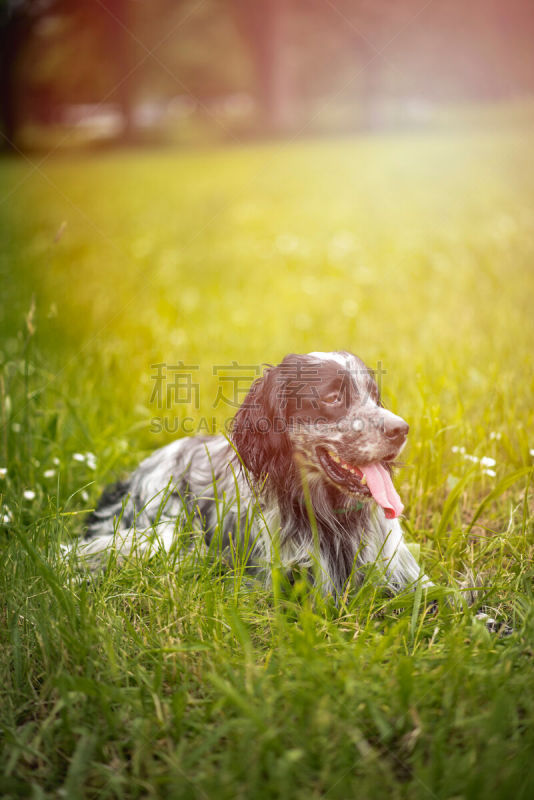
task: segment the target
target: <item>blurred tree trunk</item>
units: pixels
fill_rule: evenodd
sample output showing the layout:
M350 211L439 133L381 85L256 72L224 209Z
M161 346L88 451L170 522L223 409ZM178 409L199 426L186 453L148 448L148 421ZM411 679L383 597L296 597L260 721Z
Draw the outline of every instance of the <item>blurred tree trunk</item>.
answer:
M114 60L116 87L114 94L121 114L122 121L121 140L128 142L133 140L135 136L134 113L135 87L132 73L133 65L133 45L134 41L133 26L133 16L131 12L132 0L107 0L107 8L109 12L109 31L110 53L114 54Z
M259 3L252 0L232 0L238 26L249 48L255 69L258 101L262 118L262 126L265 132L280 133L285 132L292 127L294 111L294 94L292 84L292 75L288 59L288 18L291 11L291 0L263 0Z
M32 19L23 10L19 11L15 10L9 11L6 5L0 13L0 123L3 133L1 146L5 149L16 150L16 144L19 122L18 105L17 68L17 61L19 53L32 28Z

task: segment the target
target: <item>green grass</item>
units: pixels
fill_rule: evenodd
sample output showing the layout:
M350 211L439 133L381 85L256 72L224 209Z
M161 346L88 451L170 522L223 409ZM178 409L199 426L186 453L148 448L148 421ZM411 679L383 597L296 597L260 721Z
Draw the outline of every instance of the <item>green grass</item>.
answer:
M512 132L412 136L260 146L193 153L145 152L50 159L35 172L27 161L2 161L2 301L0 315L2 366L1 500L0 793L3 797L150 798L531 798L534 791L533 547L531 471L534 431L532 354L534 349L534 171L529 130ZM516 629L510 638L491 637L466 608L442 604L435 614L418 594L389 600L370 581L337 608L319 601L302 583L290 590L279 575L272 593L207 559L177 566L172 556L136 557L86 584L71 561L60 558L59 544L75 537L102 487L173 435L155 432L154 418L165 417L167 428L188 417L221 427L234 408L214 403L220 383L214 365L274 363L289 351L352 349L373 366L382 363L384 401L411 423L410 444L396 482L406 506L406 529L432 579L441 586L454 586L459 573L471 570L483 578L480 599ZM180 402L161 408L152 402L154 363L198 365L199 408ZM464 454L495 459L494 474ZM72 456L94 452L97 464Z

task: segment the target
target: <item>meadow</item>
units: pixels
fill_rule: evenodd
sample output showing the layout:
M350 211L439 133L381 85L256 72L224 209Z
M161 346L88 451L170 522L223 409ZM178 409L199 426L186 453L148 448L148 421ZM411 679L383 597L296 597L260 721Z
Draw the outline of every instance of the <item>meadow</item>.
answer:
M532 500L534 351L534 173L530 129L504 128L497 133L478 130L211 148L203 151L143 150L0 161L1 276L0 603L0 795L6 798L330 798L527 799L534 794L534 629ZM220 431L235 411L224 376L240 375L240 391L264 362L277 363L287 352L350 349L380 371L384 402L412 425L396 482L405 507L407 537L429 576L458 602L430 606L420 592L390 599L370 580L335 607L301 581L292 588L277 573L272 592L207 558L196 565L176 564L171 555L136 556L87 580L58 546L76 539L103 486L121 476L151 450L187 430ZM476 604L514 628L512 636L491 635L461 600L458 582L480 583ZM179 365L190 377L186 396L166 391ZM155 390L164 369L164 392Z

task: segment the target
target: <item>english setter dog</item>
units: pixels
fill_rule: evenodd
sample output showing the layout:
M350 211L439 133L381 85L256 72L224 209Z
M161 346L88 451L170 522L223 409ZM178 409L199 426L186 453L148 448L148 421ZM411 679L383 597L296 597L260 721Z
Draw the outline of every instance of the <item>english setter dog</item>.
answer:
M89 520L82 551L89 556L100 554L112 546L125 555L134 547L149 548L158 543L170 550L180 538L190 550L199 536L208 547L218 535L217 553L243 543L247 549L248 562L269 582L274 561L289 572L301 568L312 572L322 591L338 596L350 582L359 583L368 564L376 564L388 590L395 592L418 584L431 585L407 547L399 520L404 508L391 479L392 464L405 445L409 427L403 419L383 407L373 373L357 356L345 351L287 355L278 366L270 367L255 381L233 421L230 440L222 435L182 438L154 452L126 480L107 489Z

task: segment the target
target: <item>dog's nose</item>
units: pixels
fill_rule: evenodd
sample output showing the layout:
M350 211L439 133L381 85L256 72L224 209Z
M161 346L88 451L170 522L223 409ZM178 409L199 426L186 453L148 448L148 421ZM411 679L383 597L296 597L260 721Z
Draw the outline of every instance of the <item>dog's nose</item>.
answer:
M383 430L388 439L390 439L396 443L401 444L406 438L410 429L410 427L406 421L391 412L384 409L382 413L382 421L384 426Z
M406 438L409 431L409 425L401 417L397 417L393 420L388 421L386 428L386 434L388 438L396 440L402 440Z

